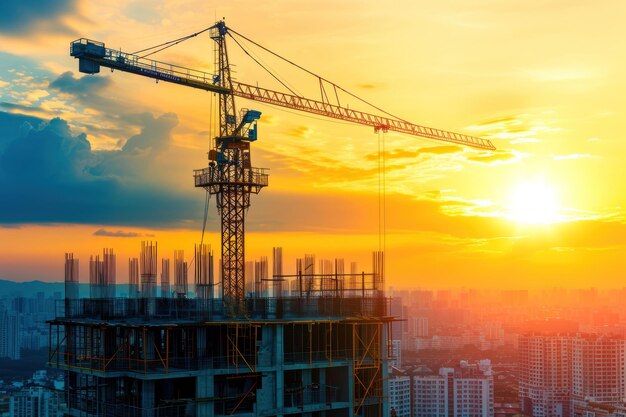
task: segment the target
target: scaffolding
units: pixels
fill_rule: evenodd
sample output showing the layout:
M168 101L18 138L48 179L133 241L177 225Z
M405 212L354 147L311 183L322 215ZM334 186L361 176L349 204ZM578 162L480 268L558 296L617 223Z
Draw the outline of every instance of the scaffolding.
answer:
M242 300L246 316L233 318L228 305L213 289L213 255L207 245L199 245L194 248L195 297L191 297L187 283L187 264L182 250L174 253L174 294L162 290L156 297L156 244L142 245L141 257L129 260L130 297L78 297L78 260L66 253L66 299L57 304L56 318L49 321L50 333L49 365L66 371L68 405L75 415L95 416L174 417L244 415L248 416L307 415L383 417L387 414L384 392L390 336L389 300L381 294L380 257L375 256L374 273L356 272L355 265L345 274L343 259L319 260L317 269L314 255L306 255L298 264L297 274L283 274L281 248L274 248L271 278L267 257L253 263L253 296ZM169 262L162 260L161 285L169 287ZM104 264L96 257L91 259L90 270L101 273ZM141 266L141 287L147 285L150 290L139 288L139 266ZM99 280L94 280L90 271L90 285L101 285ZM114 252L106 250L109 262Z

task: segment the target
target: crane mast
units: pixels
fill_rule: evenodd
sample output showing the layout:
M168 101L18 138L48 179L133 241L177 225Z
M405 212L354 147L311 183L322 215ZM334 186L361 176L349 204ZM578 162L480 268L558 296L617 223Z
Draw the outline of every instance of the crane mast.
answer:
M251 167L250 142L256 139L256 122L261 113L253 110L242 110L239 121L237 117L234 96L231 92L219 96L220 135L215 138L214 147L209 153L209 167L195 171L195 186L204 188L208 193L216 195L217 208L221 218L222 284L222 296L230 314L236 316L245 314L245 216L250 204L250 193L258 194L262 187L268 186L268 176L264 170ZM227 30L224 22L220 22L211 30L211 38L216 42L217 54L217 72L214 78L215 83L228 91L232 91L232 81L225 37Z
M216 73L210 73L147 59L141 56L107 48L103 43L82 38L70 43L70 55L79 59L79 70L84 73L97 74L102 66L155 79L212 92L219 94L219 133L210 149L208 167L194 171L195 185L216 196L217 208L221 217L222 283L222 298L232 316L245 316L245 216L250 204L250 195L259 193L262 188L268 186L268 175L265 169L252 167L250 148L251 143L257 139L257 121L261 115L259 111L243 109L238 114L235 105L235 96L373 127L377 130L387 130L488 150L496 149L489 140L453 132L417 125L401 119L360 111L329 102L324 96L319 100L273 90L238 82L232 80L225 35L230 34L224 21L220 21L208 29L216 48Z

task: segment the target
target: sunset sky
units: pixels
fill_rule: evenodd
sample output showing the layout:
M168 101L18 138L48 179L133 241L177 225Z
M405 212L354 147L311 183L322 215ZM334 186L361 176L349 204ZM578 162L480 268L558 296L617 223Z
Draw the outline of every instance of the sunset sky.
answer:
M64 252L73 252L81 261L81 280L87 279L87 258L113 246L118 254L118 281L126 281L128 256L137 256L141 240L158 240L159 256L172 257L174 249L185 249L189 257L201 234L205 193L193 187L192 169L204 168L215 112L210 93L109 70L91 76L78 73L78 61L69 56L69 43L80 36L101 41L107 46L131 52L202 30L224 16L230 27L396 115L413 122L491 139L499 150L489 152L393 133L378 135L371 129L237 98L237 106L262 110L258 140L253 146L253 165L270 168L270 186L254 197L247 222L247 260L271 255L272 246L283 246L287 272L292 271L296 258L312 252L320 259L342 258L359 262L359 269L371 270L371 252L378 249L378 139L385 141L387 281L390 286L515 288L544 287L622 287L626 252L624 160L626 92L626 1L439 0L435 1L198 1L194 0L136 1L30 0L0 3L0 279L61 281ZM214 43L206 33L153 57L158 60L212 72ZM238 81L283 89L230 42L229 49ZM319 99L317 80L290 69L256 48L259 57L305 96ZM219 220L212 199L205 238L219 253ZM371 110L345 98L350 107Z

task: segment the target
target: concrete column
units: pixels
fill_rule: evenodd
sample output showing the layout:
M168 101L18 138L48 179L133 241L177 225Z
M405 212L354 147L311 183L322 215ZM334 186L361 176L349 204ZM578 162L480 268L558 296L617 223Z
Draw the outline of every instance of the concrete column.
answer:
M142 380L142 387L141 406L143 411L142 413L142 417L155 417L156 414L154 409L155 405L155 382L151 380Z
M319 388L320 392L319 393L320 403L325 404L327 399L326 398L326 368L323 368L319 370Z
M274 352L275 338L273 330L276 326L262 326L261 329L262 335L258 352L258 358L257 367L265 368L272 365L272 353Z
M355 361L351 360L348 365L348 378L350 378L350 381L348 385L348 401L352 403L354 399L354 362ZM349 413L348 417L353 417L354 415L354 406L350 406L352 407L349 407Z
M302 385L305 389L305 393L307 391L307 387L310 387L312 383L313 379L312 378L312 370L310 369L303 369L302 372ZM303 417L310 417L312 413L302 413ZM303 392L303 402L307 401L306 400L306 396Z
M197 356L198 360L206 360L207 340L207 331L206 327L197 327L197 339L196 337L197 344Z
M280 324L275 326L276 343L274 345L274 355L276 362L276 381L275 379L276 387L276 408L278 417L282 417L282 412L284 408L284 391L285 393L284 380L284 325Z
M214 396L214 374L207 372L196 378L196 398L201 399L210 398ZM209 401L199 401L196 406L196 415L199 416L214 417L214 409L213 402Z
M283 367L283 333L282 325L273 325L261 327L262 335L258 355L257 370L270 368L271 372L263 371L262 382L262 389L257 391L257 397L256 410L259 415L278 415L282 412L284 396Z
M282 394L276 388L275 373L269 372L262 375L262 384L263 388L257 390L256 405L256 410L257 415L274 415L273 412L275 409L276 398Z
M382 347L381 345L382 363L382 376L383 380L382 385L383 393L388 393L389 386L388 382L389 378L388 359L389 352L387 350L388 343L387 336L387 332L384 324L381 327L381 339ZM384 416L389 415L390 410L388 396L384 395L382 399L383 403L382 411Z

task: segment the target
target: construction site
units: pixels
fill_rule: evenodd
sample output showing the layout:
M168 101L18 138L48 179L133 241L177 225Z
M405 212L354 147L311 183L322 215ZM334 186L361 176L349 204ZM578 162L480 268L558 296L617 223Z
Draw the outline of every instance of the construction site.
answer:
M117 254L110 247L89 259L89 297L80 297L79 260L70 253L65 254L65 300L57 305L56 318L50 321L49 365L66 371L65 388L68 416L174 417L209 416L303 416L312 417L365 416L380 417L390 415L386 392L393 317L389 315L390 300L385 297L385 259L383 247L373 252L371 265L364 270L339 258L325 261L309 254L297 259L292 273L286 274L282 248L273 246L271 258L245 261L245 220L252 196L268 185L268 170L252 166L251 145L258 139L257 124L262 112L234 107L236 97L372 127L378 132L390 131L490 150L495 149L488 140L413 124L385 112L368 113L341 105L338 92L348 93L339 86L300 67L319 79L320 97L314 98L272 90L232 80L226 38L241 46L242 39L263 48L220 21L205 30L131 54L108 48L103 43L82 38L70 44L70 54L79 60L80 72L96 75L102 67L211 92L219 102L219 119L208 154L208 165L194 171L194 185L207 193L215 198L220 220L221 244L217 255L204 243L196 244L188 257L182 249L163 256L155 242L142 242L138 256L128 259L128 283L117 282ZM151 55L206 32L215 46L215 71L205 72L148 59Z

